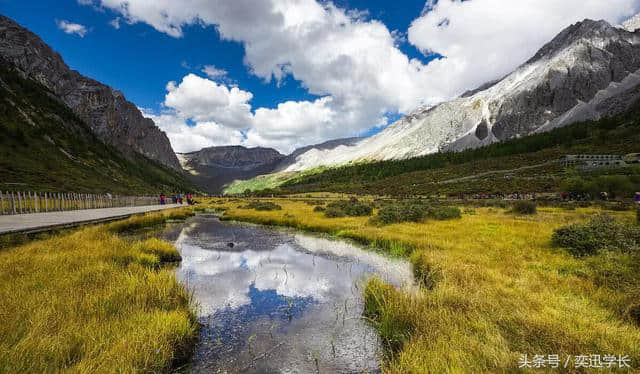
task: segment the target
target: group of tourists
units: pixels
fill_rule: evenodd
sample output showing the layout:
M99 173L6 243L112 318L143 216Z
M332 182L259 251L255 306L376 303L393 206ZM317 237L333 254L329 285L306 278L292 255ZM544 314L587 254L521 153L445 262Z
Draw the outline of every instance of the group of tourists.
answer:
M171 196L172 205L173 204L179 204L181 205L185 203L185 198L186 200L186 204L188 205L192 205L196 204L196 202L193 198L193 196L190 192L185 195L181 194L183 193L179 193ZM167 197L164 193L160 193L160 204L162 205L166 205L167 203Z

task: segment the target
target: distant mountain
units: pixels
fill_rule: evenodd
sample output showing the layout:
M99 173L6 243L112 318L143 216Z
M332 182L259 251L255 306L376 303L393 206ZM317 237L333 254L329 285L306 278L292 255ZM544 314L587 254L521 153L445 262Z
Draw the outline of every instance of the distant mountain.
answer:
M123 94L99 82L81 75L67 66L59 54L54 51L36 35L4 16L0 15L0 57L15 67L17 72L24 78L34 80L41 84L68 106L81 120L88 124L95 135L105 143L113 146L132 161L139 154L161 163L180 172L180 165L166 135L156 127L153 121L144 117L135 105L125 99Z
M208 147L196 152L186 153L178 153L177 155L183 168L188 172L191 180L205 190L211 193L221 193L224 186L236 180L249 179L259 175L272 172L285 157L276 150L269 148L248 148L240 146Z
M125 158L120 151L98 139L90 127L48 88L35 81L23 78L23 74L14 68L11 63L0 57L0 190L7 190L103 193L109 192L123 195L168 193L196 189L185 177L184 173L176 171L135 152Z
M241 146L225 146L205 148L197 152L185 153L178 153L177 155L183 168L190 174L190 179L200 187L211 193L222 193L225 187L233 182L248 180L261 175L277 172L285 169L297 161L298 156L312 149L323 150L330 150L340 146L355 144L361 138L348 138L332 140L319 144L300 148L286 156L271 148L248 148Z
M630 21L626 29L612 26L604 21L584 20L565 29L528 61L506 77L468 92L456 99L431 107L420 108L376 135L349 146L340 146L331 150L311 149L297 157L296 162L286 167L284 171L298 171L324 166L381 160L405 159L443 151L454 151L479 147L493 143L551 129L584 120L595 119L623 112L640 96L640 33Z

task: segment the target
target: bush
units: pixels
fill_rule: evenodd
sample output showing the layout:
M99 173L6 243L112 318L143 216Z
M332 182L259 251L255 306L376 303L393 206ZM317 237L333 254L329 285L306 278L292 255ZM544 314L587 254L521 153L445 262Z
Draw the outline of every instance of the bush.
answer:
M338 201L330 203L327 207L325 211L325 216L331 218L348 216L353 217L365 216L369 216L373 213L373 208L369 205L365 203L359 202L357 199L353 198L350 200Z
M313 210L315 212L323 212L327 209L323 206L315 206Z
M457 207L444 206L440 207L433 207L428 210L428 217L438 220L444 220L459 219L462 215L461 210Z
M274 203L273 202L254 201L241 208L246 209L253 209L259 211L267 211L282 210L281 206Z
M426 214L425 208L419 205L404 203L406 204L389 205L383 206L378 213L377 221L383 224L388 224L406 222L420 222L425 218Z
M344 217L347 215L346 214L343 210L335 208L330 207L325 209L325 217L330 218L339 218Z
M566 248L573 256L579 257L599 254L599 250L614 250L626 252L637 251L640 245L640 228L625 225L606 215L594 217L587 224L574 224L557 229L552 236L552 242L554 246Z
M537 205L532 201L518 201L513 205L512 212L514 213L522 215L533 215L537 214Z

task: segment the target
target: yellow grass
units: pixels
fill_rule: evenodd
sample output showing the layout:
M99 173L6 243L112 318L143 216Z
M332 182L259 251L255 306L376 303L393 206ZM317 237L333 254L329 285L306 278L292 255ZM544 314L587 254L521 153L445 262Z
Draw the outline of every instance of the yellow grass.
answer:
M475 209L476 214L465 214L461 220L398 224L380 227L369 224L366 217L328 219L303 202L284 199L269 199L282 206L283 210L262 212L237 208L243 203L220 200L214 206L226 208L225 218L268 224L286 225L303 229L327 232L369 243L377 243L397 255L407 256L414 265L414 273L428 280L419 291L397 290L378 280L372 280L365 291L366 310L389 348L385 371L391 373L496 372L516 370L521 355L586 355L595 354L628 355L636 368L640 365L640 330L628 315L628 309L640 301L640 262L637 255L607 253L584 259L573 258L565 250L551 248L550 238L554 229L571 222L581 221L600 212L591 208L569 211L541 207L537 216L521 217L496 208ZM633 219L632 212L611 213L625 220Z
M197 327L190 303L192 297L176 280L173 269L161 264L179 258L177 250L169 244L153 239L142 242L133 242L119 238L108 229L109 224L86 228L8 249L0 253L0 373L78 372L82 373L105 372L157 372L166 371L187 357L197 332ZM141 219L135 216L128 223Z

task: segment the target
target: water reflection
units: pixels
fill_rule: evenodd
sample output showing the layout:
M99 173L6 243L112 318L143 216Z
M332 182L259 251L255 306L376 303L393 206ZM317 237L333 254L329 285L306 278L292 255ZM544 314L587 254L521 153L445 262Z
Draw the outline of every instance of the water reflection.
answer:
M161 236L174 241L181 252L183 260L176 274L192 290L199 305L200 320L203 325L201 340L196 352L192 372L209 372L305 373L314 372L377 372L380 352L377 334L362 319L362 286L368 275L375 274L400 287L411 280L411 270L406 262L386 258L342 242L269 229L257 226L221 222L214 218L199 216L180 226L169 229Z

